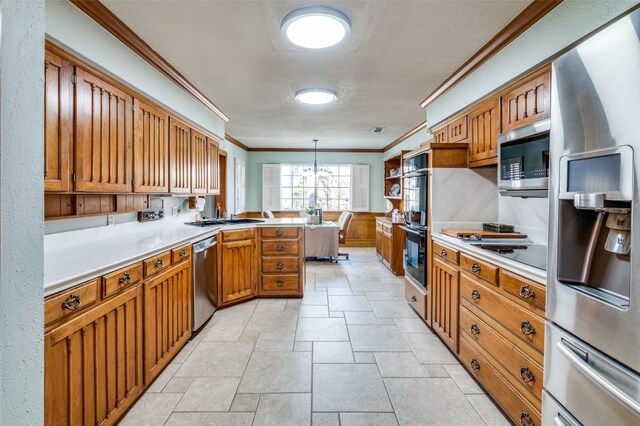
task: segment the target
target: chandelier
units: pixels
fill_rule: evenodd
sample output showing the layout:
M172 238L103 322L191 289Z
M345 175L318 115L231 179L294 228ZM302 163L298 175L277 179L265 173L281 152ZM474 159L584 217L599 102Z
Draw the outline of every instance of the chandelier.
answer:
M323 164L318 164L317 159L317 145L318 139L313 139L314 144L314 160L313 164L308 164L304 165L303 170L303 174L307 176L327 176L329 175L327 166Z

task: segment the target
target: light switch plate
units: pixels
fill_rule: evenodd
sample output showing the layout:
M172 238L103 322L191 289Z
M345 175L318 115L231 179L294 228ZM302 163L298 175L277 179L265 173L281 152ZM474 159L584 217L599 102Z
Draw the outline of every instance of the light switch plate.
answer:
M115 224L115 216L113 215L109 215L107 216L108 220L108 225L110 226L114 226Z
M172 209L172 215L174 216L178 216L179 214L179 209L180 211L179 207L175 206L173 206Z

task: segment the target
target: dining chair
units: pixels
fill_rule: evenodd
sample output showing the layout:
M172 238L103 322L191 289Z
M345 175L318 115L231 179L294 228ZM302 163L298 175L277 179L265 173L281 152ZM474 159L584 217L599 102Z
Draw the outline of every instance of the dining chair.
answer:
M268 218L272 219L275 218L275 217L272 211L270 210L264 210L266 211L262 211L262 217L264 218Z
M348 230L353 217L353 212L344 210L341 214L338 220L339 232L338 236L339 240L339 244L343 244L346 243ZM345 252L343 253L338 252L338 261L340 256L344 256L349 261L349 254Z

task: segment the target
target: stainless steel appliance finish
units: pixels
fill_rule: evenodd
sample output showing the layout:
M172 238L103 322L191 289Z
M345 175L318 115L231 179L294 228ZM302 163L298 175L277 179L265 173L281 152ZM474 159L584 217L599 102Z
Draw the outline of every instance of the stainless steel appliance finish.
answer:
M193 266L193 331L199 329L211 316L216 309L217 299L217 274L218 270L217 263L217 235L193 244L193 251L194 255Z
M526 126L503 133L498 136L499 147L498 152L499 175L498 182L498 188L501 195L525 197L548 197L549 165L549 143L550 119L545 119Z
M552 68L550 210L547 311L550 322L546 333L544 386L557 402L583 424L640 424L640 239L634 234L640 219L640 175L636 167L640 162L640 133L638 125L640 109L640 8L630 12L555 61ZM547 418L546 407L543 406L543 417Z

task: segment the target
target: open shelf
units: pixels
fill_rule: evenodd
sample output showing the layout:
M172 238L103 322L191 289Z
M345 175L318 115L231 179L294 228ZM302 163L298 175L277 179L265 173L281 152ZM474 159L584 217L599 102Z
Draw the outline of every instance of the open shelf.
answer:
M385 199L394 200L402 200L402 197L400 196L393 196L385 195L384 197Z
M396 176L389 176L385 177L385 179L390 180L398 180L402 178L402 176L400 175Z

